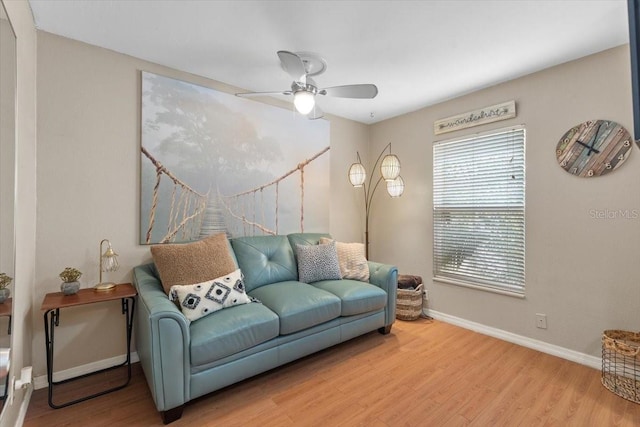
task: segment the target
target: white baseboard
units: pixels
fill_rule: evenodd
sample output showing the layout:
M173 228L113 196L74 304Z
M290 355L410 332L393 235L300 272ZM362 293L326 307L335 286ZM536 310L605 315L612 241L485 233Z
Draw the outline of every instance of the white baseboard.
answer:
M600 370L602 366L601 358L593 356L541 341L502 330L436 311L427 309L423 311L429 316L435 319L486 335L552 355L590 367L595 369Z
M121 355L106 359L75 367L61 371L53 372L53 378L55 382L83 375L123 363L126 359L126 355ZM48 382L46 374L40 376L34 377L34 387L36 390L48 387ZM131 362L135 363L140 360L136 351L131 354Z

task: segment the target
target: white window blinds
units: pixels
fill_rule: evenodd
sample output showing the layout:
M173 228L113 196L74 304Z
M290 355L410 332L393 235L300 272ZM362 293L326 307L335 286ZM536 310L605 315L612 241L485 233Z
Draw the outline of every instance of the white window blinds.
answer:
M436 279L477 287L487 288L509 294L523 295L525 282L525 130L520 127L476 136L468 138L434 143L433 151L433 171L434 275Z

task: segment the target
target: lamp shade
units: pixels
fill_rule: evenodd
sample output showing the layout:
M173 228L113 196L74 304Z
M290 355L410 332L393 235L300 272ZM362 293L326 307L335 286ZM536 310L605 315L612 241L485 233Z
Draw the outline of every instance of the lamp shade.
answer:
M313 93L304 90L300 90L294 94L294 104L298 112L304 115L306 115L311 112L315 105L315 97Z
M118 254L113 250L110 243L108 243L108 248L102 256L103 261L102 264L102 271L107 272L113 272L118 270L119 266L117 258Z
M349 170L349 179L351 184L355 187L362 187L366 179L366 171L363 165L360 162L352 164Z
M403 194L404 190L404 185L405 187L404 181L399 174L395 179L391 181L387 181L387 191L390 196L395 198L399 197Z
M391 154L387 154L383 159L380 167L380 171L383 178L388 182L395 180L399 176L400 172L400 162L397 156Z

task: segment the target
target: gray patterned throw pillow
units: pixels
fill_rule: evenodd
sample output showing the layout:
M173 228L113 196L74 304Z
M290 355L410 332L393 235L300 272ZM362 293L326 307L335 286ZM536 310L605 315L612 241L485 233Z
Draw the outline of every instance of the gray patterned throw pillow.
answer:
M337 280L342 279L340 269L335 242L326 244L312 245L296 245L299 281L306 283L310 283L322 280Z

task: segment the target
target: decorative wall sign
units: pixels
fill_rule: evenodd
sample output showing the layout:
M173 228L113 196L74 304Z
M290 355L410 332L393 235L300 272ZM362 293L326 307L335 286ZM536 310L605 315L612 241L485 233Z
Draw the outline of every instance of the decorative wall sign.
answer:
M593 177L607 174L621 166L631 153L632 139L628 131L616 122L604 120L591 120L572 127L562 137L556 146L556 155L558 163L567 172L580 177Z
M189 83L142 71L140 242L145 244L196 240L208 235L223 232L230 236L281 234L304 231L327 231L329 227L330 123L325 120L308 120L292 111Z
M516 117L516 108L515 101L510 101L465 113L438 120L434 122L434 134L436 135L494 122L508 119Z

